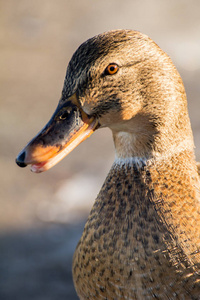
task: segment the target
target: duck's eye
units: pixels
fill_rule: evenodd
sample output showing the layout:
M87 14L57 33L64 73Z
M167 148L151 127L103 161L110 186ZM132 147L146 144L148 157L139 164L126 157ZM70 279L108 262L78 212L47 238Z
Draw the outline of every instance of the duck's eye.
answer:
M72 111L72 108L71 107L67 107L66 106L65 111L63 111L61 115L59 117L60 120L65 120L69 115Z
M113 75L117 73L119 69L119 66L117 64L113 63L112 63L108 65L105 70L105 74L108 75Z

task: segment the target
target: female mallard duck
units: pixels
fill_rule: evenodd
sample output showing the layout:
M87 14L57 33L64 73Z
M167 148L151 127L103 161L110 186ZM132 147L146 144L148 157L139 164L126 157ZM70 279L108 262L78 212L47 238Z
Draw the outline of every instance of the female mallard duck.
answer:
M112 130L116 153L115 161L95 202L74 255L73 264L73 276L76 289L80 299L174 299L200 299L200 183L194 155L193 138L187 108L187 102L184 88L181 78L169 57L147 36L135 31L125 30L118 30L98 35L83 43L74 54L68 66L61 99L56 110L48 124L25 148L17 157L17 164L22 167L31 164L31 170L36 173L47 170L53 166L98 128L108 127Z

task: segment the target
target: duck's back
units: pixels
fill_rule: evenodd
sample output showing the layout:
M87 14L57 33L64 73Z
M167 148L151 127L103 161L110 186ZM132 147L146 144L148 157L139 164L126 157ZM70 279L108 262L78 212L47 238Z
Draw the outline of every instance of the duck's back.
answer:
M105 299L109 300L128 299L200 299L200 255L199 251L200 245L200 204L198 196L199 180L193 159L189 154L183 153L173 157L166 162L162 161L157 164L149 166L142 163L135 164L133 159L123 164L123 162L114 164L96 200L85 227L84 232L75 252L73 266L73 273L75 285L80 299ZM191 161L188 165L183 161Z

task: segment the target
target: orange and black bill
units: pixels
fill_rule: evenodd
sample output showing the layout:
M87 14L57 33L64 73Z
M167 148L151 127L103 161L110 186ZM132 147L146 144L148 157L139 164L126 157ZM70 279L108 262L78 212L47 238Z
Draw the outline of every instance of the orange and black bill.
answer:
M91 135L98 126L98 121L94 117L90 117L80 108L70 100L66 102L63 105L59 104L51 119L47 124L27 145L19 154L16 159L17 165L21 167L25 167L30 164L32 172L39 173L48 170L56 164L72 151L74 148Z

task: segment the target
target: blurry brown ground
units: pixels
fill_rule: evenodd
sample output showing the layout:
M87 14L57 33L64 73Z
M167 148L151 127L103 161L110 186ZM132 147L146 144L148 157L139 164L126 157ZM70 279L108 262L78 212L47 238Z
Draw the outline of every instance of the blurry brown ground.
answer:
M187 92L189 109L196 147L196 157L200 160L200 20L200 1L164 0L143 1L99 0L72 1L60 0L54 1L0 0L0 82L1 88L0 111L0 241L0 299L33 300L76 299L71 276L71 264L73 252L83 229L84 221L88 214L93 201L114 159L114 152L110 130L100 130L76 149L58 165L49 171L40 175L32 174L28 168L22 170L16 166L14 160L19 151L42 127L46 123L56 107L61 91L67 64L72 54L83 41L94 35L107 30L121 28L135 29L147 34L158 43L158 45L170 55L182 76Z

